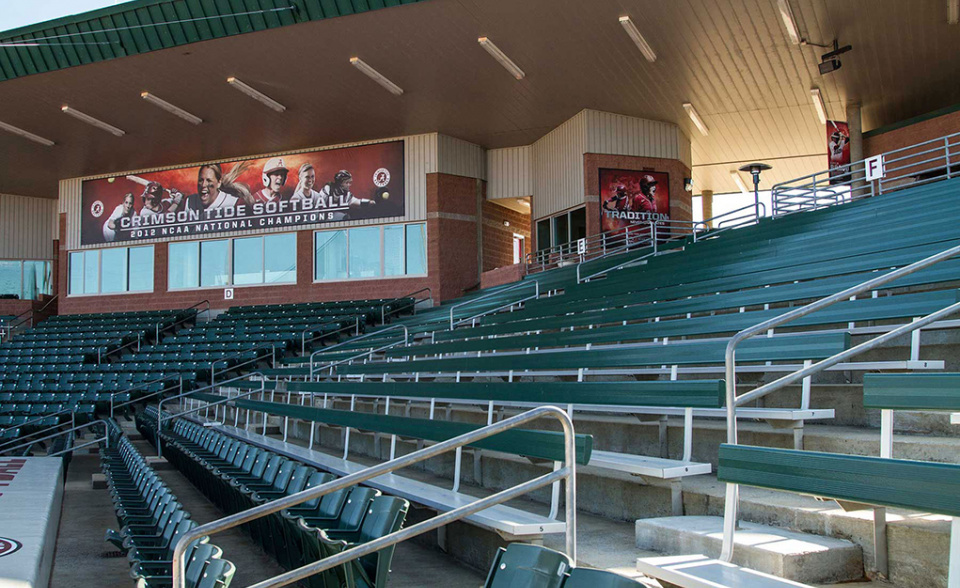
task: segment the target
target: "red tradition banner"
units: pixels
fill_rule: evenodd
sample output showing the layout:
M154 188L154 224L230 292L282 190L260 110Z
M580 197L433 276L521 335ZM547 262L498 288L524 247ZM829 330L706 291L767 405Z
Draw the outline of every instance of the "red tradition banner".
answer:
M840 167L851 163L850 146L850 139L848 123L840 121L827 121L826 128L826 134L828 150L828 168L830 172L830 184L849 183L850 178L844 176L847 172L839 169Z
M606 169L599 169L599 186L601 221L601 230L604 232L616 230L643 221L664 221L669 219L669 175L664 172Z
M81 243L85 245L231 231L257 230L350 220L360 220L402 216L404 212L404 149L403 140L383 143L197 166L86 181L82 185L82 210Z

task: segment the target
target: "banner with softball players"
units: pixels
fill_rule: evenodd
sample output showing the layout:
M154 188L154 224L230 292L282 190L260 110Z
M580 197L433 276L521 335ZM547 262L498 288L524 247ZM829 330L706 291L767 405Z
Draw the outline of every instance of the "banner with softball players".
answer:
M599 186L601 221L601 230L605 232L617 230L637 223L649 221L665 221L669 219L669 174L661 172L609 169L599 169Z
M275 227L288 227L339 221L395 217L404 215L404 150L402 141L390 142L256 159L226 162L84 181L82 185L82 212L81 243L85 245L233 231L256 230Z

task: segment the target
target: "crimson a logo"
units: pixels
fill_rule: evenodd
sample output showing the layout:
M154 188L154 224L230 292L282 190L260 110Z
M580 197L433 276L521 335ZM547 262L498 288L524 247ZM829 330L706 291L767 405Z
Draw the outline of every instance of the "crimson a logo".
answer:
M0 557L2 557L13 554L21 548L22 544L16 540L0 537Z

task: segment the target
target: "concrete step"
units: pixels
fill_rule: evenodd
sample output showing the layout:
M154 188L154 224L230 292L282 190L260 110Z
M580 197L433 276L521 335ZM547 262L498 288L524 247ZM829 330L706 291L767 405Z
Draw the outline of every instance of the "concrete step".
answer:
M847 540L791 531L780 528L743 522L735 535L734 564L754 570L803 583L828 583L858 580L864 576L862 547ZM645 519L637 520L635 526L637 548L672 555L702 554L712 558L719 557L721 550L723 517L701 516L686 516Z

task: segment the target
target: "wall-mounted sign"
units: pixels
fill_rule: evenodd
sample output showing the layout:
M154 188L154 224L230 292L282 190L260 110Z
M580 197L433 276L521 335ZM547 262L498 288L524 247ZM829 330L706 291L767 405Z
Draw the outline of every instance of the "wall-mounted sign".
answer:
M618 229L644 221L664 221L669 219L670 202L669 195L669 175L664 172L599 169L599 190L600 198L601 230L605 232Z
M85 181L82 185L82 210L81 243L85 245L205 234L218 232L256 230L352 220L402 216L404 212L404 152L402 140L367 145L205 165Z
M233 300L234 298L234 289L232 288L228 288L224 289L224 299L227 300Z
M828 166L831 184L850 183L851 178L847 175L847 171L839 168L850 163L850 139L848 123L840 121L826 121L826 134L828 150Z

